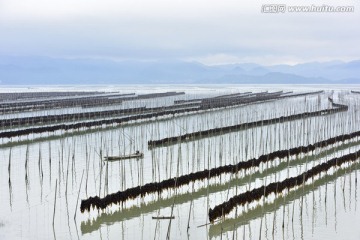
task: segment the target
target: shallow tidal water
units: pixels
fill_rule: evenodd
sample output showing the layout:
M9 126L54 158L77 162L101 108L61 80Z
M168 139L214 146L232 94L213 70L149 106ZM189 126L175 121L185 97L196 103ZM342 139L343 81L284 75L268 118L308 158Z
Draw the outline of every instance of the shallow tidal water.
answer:
M312 167L336 157L360 150L360 139L354 139L286 159L279 159L252 169L192 183L183 187L165 191L160 194L152 194L101 210L93 209L89 212L80 213L80 201L91 196L101 196L152 182L156 182L194 172L248 160L271 152L310 144L336 136L360 130L360 95L352 94L350 90L360 91L360 85L339 86L305 85L124 85L120 86L60 86L50 87L4 86L0 92L49 91L118 91L122 93L147 93L173 91L184 91L186 95L128 102L124 102L121 106L99 107L86 110L117 109L145 106L152 107L172 104L174 100L199 98L239 92L284 91L304 92L324 90L323 94L285 99L192 114L164 117L138 122L84 129L37 134L0 140L0 239L231 239L360 239L360 204L358 198L360 187L359 177L360 160L329 171L307 182L304 186L262 199L247 205L238 207L222 219L209 224L208 211L233 196L263 185L298 175ZM148 141L196 131L300 113L331 108L328 97L332 97L335 102L350 106L348 111L255 127L155 148L148 148ZM71 113L81 111L78 107L35 112L0 115L1 118ZM109 162L104 161L104 156L130 154L138 150L144 153L144 158ZM175 216L172 221L151 219L158 216Z

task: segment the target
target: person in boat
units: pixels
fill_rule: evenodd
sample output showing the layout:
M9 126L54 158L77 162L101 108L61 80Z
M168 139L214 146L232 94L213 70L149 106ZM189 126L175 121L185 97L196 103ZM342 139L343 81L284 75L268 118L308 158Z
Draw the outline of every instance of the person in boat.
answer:
M135 153L136 155L140 154L140 153L138 149Z

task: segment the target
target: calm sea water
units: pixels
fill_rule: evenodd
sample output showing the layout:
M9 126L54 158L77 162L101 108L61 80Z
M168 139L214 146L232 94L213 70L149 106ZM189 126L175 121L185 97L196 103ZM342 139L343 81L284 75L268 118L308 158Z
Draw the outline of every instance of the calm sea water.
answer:
M360 149L360 138L288 159L278 160L271 164L233 175L228 174L211 180L199 181L184 187L150 195L110 207L103 211L93 210L83 213L79 211L80 200L97 195L101 196L136 186L227 164L232 164L278 150L309 144L342 134L360 130L358 122L359 118L360 95L351 94L350 90L360 90L360 85L116 85L105 86L1 86L0 92L57 91L118 91L122 93L147 93L173 91L184 91L186 95L128 102L118 106L88 109L87 111L145 106L151 107L172 104L174 100L195 98L240 92L283 91L303 92L325 90L324 94L236 107L200 113L113 126L64 132L46 133L11 139L0 139L0 239L167 239L277 239L360 239L360 231L357 226L360 221L358 194L359 164L347 165L311 180L305 186L278 196L271 196L258 202L239 207L220 221L209 225L208 210L235 195L271 182L280 181L290 176L295 176L322 162ZM333 97L335 101L349 106L350 111L248 129L158 148L149 149L146 141L212 128L330 108L329 96ZM83 111L77 107L36 112L1 115L0 118L69 113ZM136 149L144 153L144 158L137 160L128 160L106 163L101 157L133 153ZM152 220L153 216L175 216L173 220Z

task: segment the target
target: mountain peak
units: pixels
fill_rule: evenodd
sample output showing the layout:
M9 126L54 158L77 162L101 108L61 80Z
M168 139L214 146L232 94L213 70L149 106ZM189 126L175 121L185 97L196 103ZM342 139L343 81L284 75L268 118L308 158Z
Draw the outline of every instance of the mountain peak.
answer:
M245 63L214 65L210 66L195 62L175 60L153 60L149 61L135 60L125 60L117 61L109 59L94 58L58 58L38 56L0 56L0 78L1 84L106 84L145 83L205 83L209 82L216 83L284 83L337 83L346 82L357 83L358 76L360 76L360 60L348 62L335 61L325 62L311 62L292 66L286 65L263 66L255 63Z

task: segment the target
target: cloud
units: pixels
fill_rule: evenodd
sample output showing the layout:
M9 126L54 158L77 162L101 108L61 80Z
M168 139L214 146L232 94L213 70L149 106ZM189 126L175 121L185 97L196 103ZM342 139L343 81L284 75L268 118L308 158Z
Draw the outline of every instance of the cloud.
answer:
M68 0L30 0L26 1L16 0L1 0L0 5L0 54L7 55L84 56L99 56L112 58L159 59L192 59L201 58L211 64L226 62L254 60L265 62L303 62L308 60L335 59L350 60L360 56L360 49L355 47L360 40L360 31L355 23L360 21L359 13L306 13L264 14L260 12L262 4L269 4L268 1L260 0L256 2L248 0L242 1L194 0L175 0L171 1L159 0L139 1L141 0L125 1L107 0L103 1L87 0L72 1ZM297 5L314 4L311 0L293 0L287 4ZM347 5L355 5L355 11L360 8L360 2L351 0L346 2ZM316 4L330 4L323 0L319 0Z

